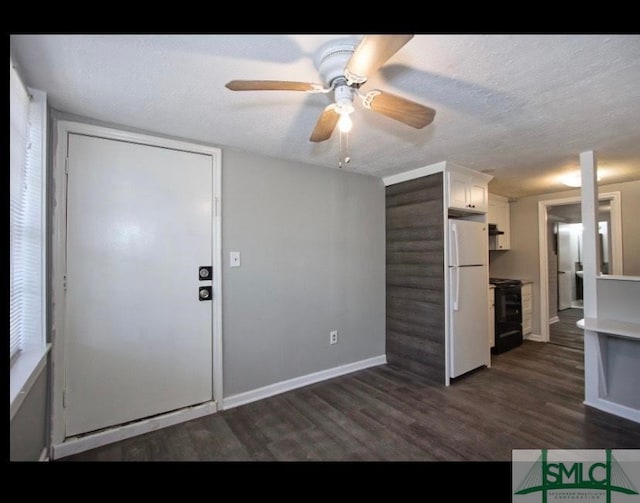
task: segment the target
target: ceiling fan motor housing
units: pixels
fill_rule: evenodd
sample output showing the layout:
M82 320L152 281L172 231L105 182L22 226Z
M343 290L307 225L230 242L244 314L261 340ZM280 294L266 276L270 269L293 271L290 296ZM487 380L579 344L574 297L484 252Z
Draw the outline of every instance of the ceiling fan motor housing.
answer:
M345 68L355 49L359 43L359 40L352 38L345 38L327 42L319 48L314 59L314 63L322 79L323 83L327 86L332 86L336 78L344 78Z
M340 114L350 114L354 111L353 102L355 94L355 90L347 85L344 79L338 80L334 92L334 98L336 107L336 111Z

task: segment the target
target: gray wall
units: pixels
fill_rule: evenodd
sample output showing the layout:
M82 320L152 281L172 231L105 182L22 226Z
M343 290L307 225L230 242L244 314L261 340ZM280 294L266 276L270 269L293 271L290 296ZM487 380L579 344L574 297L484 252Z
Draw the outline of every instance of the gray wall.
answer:
M268 158L230 150L223 150L223 316L224 396L229 396L314 372L385 354L385 192L381 180L373 177ZM231 269L228 265L229 251L241 251L241 267ZM332 328L339 331L338 344L329 346L329 332Z
M40 457L43 450L47 445L47 366L41 372L10 423L10 461L37 461Z
M510 207L511 229L511 250L491 257L490 272L492 276L501 277L526 278L533 280L533 334L540 334L540 304L538 222L538 201L580 196L580 189L570 190L523 198L511 203ZM624 275L640 275L640 204L640 180L599 186L600 193L620 191L622 202L623 261Z
M621 190L622 205L621 203L623 236L623 273L626 275L633 275L640 276L640 180L619 184L600 187L601 192L617 190Z

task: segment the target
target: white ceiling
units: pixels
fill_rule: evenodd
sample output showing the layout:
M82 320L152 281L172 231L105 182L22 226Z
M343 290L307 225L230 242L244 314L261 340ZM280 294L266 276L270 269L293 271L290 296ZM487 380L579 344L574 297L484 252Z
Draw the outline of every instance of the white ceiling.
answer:
M494 175L490 191L512 197L567 189L557 181L557 175L578 169L578 152L596 149L604 183L640 178L640 35L417 35L368 81L362 91L378 88L418 101L438 110L433 124L419 131L356 105L349 142L352 161L346 169L383 176L446 160ZM231 92L223 86L230 79L274 79L319 82L313 59L316 48L337 35L12 35L11 50L28 85L47 91L51 105L59 110L117 124L306 163L335 168L338 160L338 133L325 143L315 144L307 140L330 96L292 92Z

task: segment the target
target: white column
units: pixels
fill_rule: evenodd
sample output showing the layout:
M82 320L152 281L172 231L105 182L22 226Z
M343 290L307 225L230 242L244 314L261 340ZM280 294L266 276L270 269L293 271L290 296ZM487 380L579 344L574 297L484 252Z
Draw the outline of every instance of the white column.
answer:
M598 241L598 199L597 174L597 163L595 151L587 151L580 154L582 186L582 202L581 206L583 230L583 255L584 317L597 318L596 276L600 275L600 261Z
M598 191L597 184L597 160L594 150L580 153L582 187L581 192L582 199L581 204L583 231L582 245L583 253L583 290L584 318L597 318L597 286L596 277L600 271L600 263L597 226ZM603 377L598 333L585 329L584 334L585 399L585 403L594 403L599 397L600 381Z

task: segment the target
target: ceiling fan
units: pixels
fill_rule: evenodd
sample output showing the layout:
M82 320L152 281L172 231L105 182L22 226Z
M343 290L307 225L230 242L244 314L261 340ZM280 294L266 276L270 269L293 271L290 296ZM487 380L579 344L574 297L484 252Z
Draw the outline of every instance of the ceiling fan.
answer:
M368 76L374 73L390 58L412 39L414 35L365 35L361 41L350 39L341 39L328 42L317 51L314 62L323 84L291 81L267 80L232 80L225 85L231 91L299 91L311 93L334 93L334 102L326 107L320 116L310 137L311 142L321 142L330 138L336 126L344 133L348 133L352 125L350 115L354 110L353 103L356 95L360 97L364 107L417 129L423 128L433 121L435 114L433 109L399 96L376 89L363 94L359 89L366 83Z

